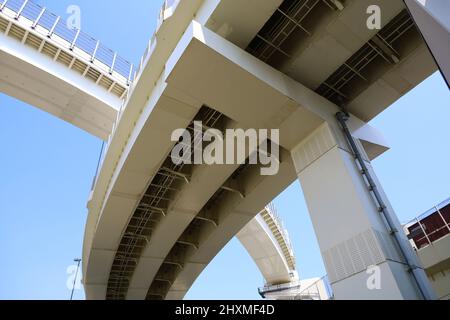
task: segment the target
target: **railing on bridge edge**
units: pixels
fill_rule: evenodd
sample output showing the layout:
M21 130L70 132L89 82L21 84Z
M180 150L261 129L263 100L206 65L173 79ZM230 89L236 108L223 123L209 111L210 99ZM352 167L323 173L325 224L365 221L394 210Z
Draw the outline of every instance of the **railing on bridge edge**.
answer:
M327 296L329 300L333 300L334 299L334 295L329 281L328 276L324 276L300 291L300 293L294 298L297 300L303 300L309 298L309 299L313 298L315 300L321 300L319 284L323 283Z
M158 16L157 27L144 52L137 67L131 67L129 76L130 82L130 87L125 96L115 122L114 122L111 134L106 142L102 144L101 152L100 153L98 167L92 182L92 191L96 184L100 170L107 152L113 136L120 121L125 108L132 93L135 85L142 74L143 70L153 53L157 43L156 34L162 24L168 17L166 14L167 10L170 10L172 14L176 9L180 1L181 0L165 0L161 8Z
M404 230L415 250L419 250L433 244L436 241L450 234L450 198L449 198L420 215L410 221L404 225Z
M266 285L263 287L258 289L259 294L264 298L266 294L280 292L295 289L300 289L301 285L301 281L297 280L292 282L282 284L274 285Z
M0 11L7 9L15 13L14 19L18 20L20 18L25 18L31 22L31 27L44 36L51 38L72 51L78 49L82 51L91 62L98 61L102 63L97 66L102 68L107 72L111 74L116 73L121 76L128 85L133 81L134 69L133 64L126 60L110 49L105 46L99 41L95 39L78 29L68 27L67 22L43 7L30 0L0 0Z
M167 12L173 13L181 0L165 0L160 10L158 17L156 29L147 46L140 60L139 64L134 72L133 81L137 80L140 76L144 68L152 54L154 49L156 46L156 34L164 21L168 18Z
M274 285L267 285L261 288L258 288L258 293L264 298L267 294L280 292L298 289L300 291L291 297L291 299L294 300L310 299L319 300L323 297L320 296L320 289L319 285L323 283L328 298L333 299L334 295L327 275L321 278L315 281L303 289L301 287L301 281L299 280L284 284Z
M274 204L273 203L269 203L266 208L268 213L271 215L273 220L282 234L283 237L288 247L288 249L291 255L294 255L293 248L288 232L284 225L283 221L278 212Z

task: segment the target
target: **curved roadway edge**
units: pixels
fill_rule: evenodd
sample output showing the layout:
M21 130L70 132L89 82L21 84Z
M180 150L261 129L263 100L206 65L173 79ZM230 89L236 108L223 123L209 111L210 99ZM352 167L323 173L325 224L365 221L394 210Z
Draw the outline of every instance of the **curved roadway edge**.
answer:
M155 35L155 44L152 48L149 57L144 63L144 67L141 74L136 80L131 89L132 93L126 103L126 108L120 116L120 124L115 129L110 139L103 164L95 185L88 202L89 215L86 223L83 247L83 281L87 292L92 288L92 295L88 294L86 298L104 299L105 283L102 278L94 278L91 285L86 281L88 274L87 270L94 238L101 212L103 211L105 201L110 194L112 182L117 179L115 173L118 166L123 164L124 153L133 132L137 131L135 128L139 119L150 99L148 93L163 85L158 80L165 66L166 61L181 36L191 21L192 17L203 0L193 0L191 1L183 1L178 5L180 10L176 10L172 17L168 17L160 27ZM148 172L146 176L142 177L142 183L136 182L136 189L140 190L134 197L139 197L153 172ZM182 95L184 99L189 97L172 89L172 97L176 100L178 95ZM189 117L196 112L193 110L187 110ZM197 101L190 99L192 104L200 107ZM107 257L111 255L105 250L102 254Z
M326 277L300 280L296 266L294 253L290 245L290 241L289 236L276 212L274 205L270 205L265 208L238 233L237 237L259 269L265 280L265 284L263 288L258 289L259 293L264 299L273 300L328 300L332 298L332 294L328 281Z
M271 215L270 209L267 207L245 226L236 236L250 255L258 267L265 280L265 285L269 286L289 283L298 281L298 277L296 269L289 266L288 258L295 260L293 253L284 251L282 247L284 242L289 244L289 240L282 229L281 231L279 225L265 220L263 214ZM283 239L276 239L280 237Z

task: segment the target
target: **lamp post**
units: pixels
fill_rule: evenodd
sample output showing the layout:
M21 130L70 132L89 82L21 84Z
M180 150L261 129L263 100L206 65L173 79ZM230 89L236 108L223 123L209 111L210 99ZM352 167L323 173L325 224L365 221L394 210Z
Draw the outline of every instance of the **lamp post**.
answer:
M75 260L73 261L77 263L77 267L75 277L73 282L73 286L72 288L70 300L73 300L73 296L76 283L78 272L81 260L80 258L75 258L77 259L73 259Z

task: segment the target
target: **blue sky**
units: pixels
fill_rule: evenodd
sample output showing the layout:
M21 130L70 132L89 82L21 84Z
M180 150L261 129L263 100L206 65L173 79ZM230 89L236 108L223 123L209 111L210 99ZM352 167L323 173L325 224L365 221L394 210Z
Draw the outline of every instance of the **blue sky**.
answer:
M66 270L81 253L85 219L87 215L86 203L101 147L101 141L78 129L33 107L0 94L0 251L2 256L0 266L0 299L69 299L70 293L66 286L68 277ZM448 127L450 116L450 94L440 74L436 73L374 120L372 124L383 132L393 148L374 162L374 167L401 221L405 222L450 196L450 146L450 131ZM72 4L80 5L82 12L82 29L133 62L139 60L155 27L156 17L162 1L135 0L111 6L111 1L66 0L38 1L64 18L67 7ZM234 239L207 268L187 295L188 299L258 299L257 288L263 284L262 277L242 246ZM323 276L325 271L299 183L295 183L276 199L275 203L289 230L296 253L301 276L305 278ZM81 289L75 292L75 299L85 298Z

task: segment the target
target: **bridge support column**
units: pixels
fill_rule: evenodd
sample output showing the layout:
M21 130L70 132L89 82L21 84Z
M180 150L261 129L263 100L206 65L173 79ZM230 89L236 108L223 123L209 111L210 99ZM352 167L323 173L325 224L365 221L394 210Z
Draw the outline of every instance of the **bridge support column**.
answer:
M427 281L422 268L415 269L414 274L406 262L404 249L410 250L409 263L415 255L411 248L398 220L394 215L391 222L398 231L403 252L394 236L389 231L389 225L377 205L375 200L348 144L343 133L336 124L325 123L291 151L297 174L302 186L326 268L336 299L423 299L427 294L417 284L417 275ZM388 210L393 213L392 209L375 176L367 156L361 151L365 163ZM356 140L357 148L362 150L361 144ZM420 265L415 257L414 265Z

